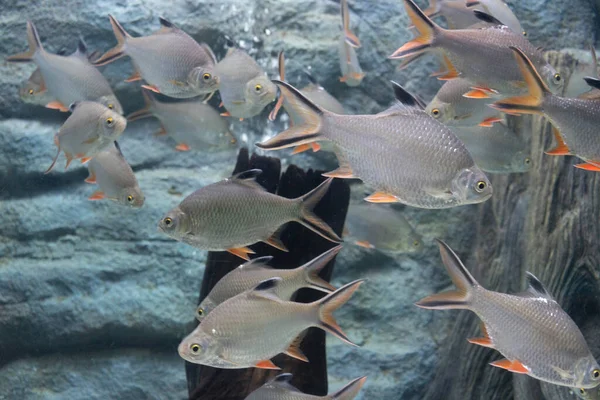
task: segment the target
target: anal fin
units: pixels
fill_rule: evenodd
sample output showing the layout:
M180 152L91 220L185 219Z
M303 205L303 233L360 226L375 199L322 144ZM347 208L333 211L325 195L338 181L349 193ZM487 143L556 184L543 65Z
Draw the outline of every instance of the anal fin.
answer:
M235 248L227 249L228 252L241 258L248 261L251 259L248 255L249 254L255 254L255 252L249 248L247 247L243 247L241 248Z
M589 162L575 165L575 167L581 169L589 171L600 172L600 161L596 162Z
M369 249L373 249L376 247L369 242L365 240L360 240L358 241L353 242L358 246Z
M125 82L129 82L127 83L138 81L142 79L142 77L139 71L137 70L136 70L132 73L133 74L126 79L125 78Z
M366 201L373 203L394 203L399 201L396 197L390 194L382 192L376 192L365 198L365 202Z
M268 360L264 360L256 363L255 366L256 368L265 369L276 370L280 370L280 368L275 365L272 361Z
M105 196L104 192L100 191L96 191L87 199L92 200L101 200L105 198Z
M504 120L502 118L498 117L490 117L485 119L478 125L481 127L493 127L493 124L496 123L501 122Z
M279 228L271 237L263 241L265 243L282 251L287 252L289 251L280 238L282 228Z
M444 81L449 80L456 79L460 77L460 74L450 60L445 54L443 57L443 62L446 68L446 70L444 74L436 76L439 81L440 80Z
M289 347L284 353L285 354L293 358L300 360L304 362L309 362L308 358L306 356L302 351L300 348L301 343L305 336L306 336L304 332L303 332L291 343Z
M544 154L557 156L562 155L571 155L571 151L570 150L564 141L559 131L556 127L553 127L553 133L557 144L554 148L550 150L545 152L546 153Z
M505 369L512 372L522 374L527 374L530 372L527 367L517 360L511 361L507 359L503 359L490 363L490 365L500 368Z
M85 180L86 183L95 184L96 182L96 177L94 172L90 170L89 173L89 175Z
M69 108L59 101L52 101L45 105L46 108L59 110L62 112L68 112L69 110Z
M161 93L159 89L154 85L142 85L141 87L149 90L156 93Z

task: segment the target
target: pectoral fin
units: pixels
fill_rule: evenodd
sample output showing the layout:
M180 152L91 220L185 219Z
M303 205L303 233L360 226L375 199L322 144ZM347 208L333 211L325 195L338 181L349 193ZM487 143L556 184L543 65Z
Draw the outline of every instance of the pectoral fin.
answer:
M104 192L100 191L97 191L93 193L88 199L93 201L96 200L101 200L105 198L105 196Z
M59 110L62 112L68 112L69 110L69 108L65 106L65 105L58 101L52 101L45 105L46 108Z

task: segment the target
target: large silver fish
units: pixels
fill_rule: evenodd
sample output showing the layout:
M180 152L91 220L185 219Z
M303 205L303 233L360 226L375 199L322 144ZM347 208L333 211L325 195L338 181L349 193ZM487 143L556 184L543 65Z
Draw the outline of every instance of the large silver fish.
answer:
M29 46L29 51L8 57L6 61L19 62L28 62L33 61L38 67L47 92L56 100L45 105L49 108L58 109L62 111L68 111L71 104L81 101L94 101L102 104L120 114L124 113L121 106L109 84L102 74L93 66L89 62L86 57L78 56L62 56L46 52L42 46L36 29L32 22L27 21L27 35Z
M292 221L298 222L328 240L339 243L340 238L326 223L314 214L312 210L329 189L332 179L328 179L312 191L296 199L288 199L268 192L254 180L262 171L254 169L240 173L228 179L203 187L185 198L178 206L167 213L158 224L159 229L168 236L203 250L218 251L228 251L247 260L249 255L254 252L245 246L262 241L283 251L288 251L279 238L282 225Z
M483 202L492 195L492 188L488 179L476 165L464 145L450 129L430 116L425 112L421 101L413 97L399 85L394 83L395 94L399 102L380 114L374 115L338 115L324 110L313 103L292 86L282 81L275 81L283 91L305 105L304 124L293 127L256 146L269 150L280 149L325 140L333 142L340 167L326 176L342 178L358 178L377 192L365 199L371 202L399 202L420 208L445 208Z
M358 38L350 29L349 14L347 0L341 0L341 11L343 32L340 38L339 47L340 68L342 73L341 81L352 87L360 85L365 75L361 67L356 54L355 48L360 47L360 42Z
M490 127L457 127L452 129L456 135L462 140L478 166L485 172L490 173L499 173L503 174L528 172L532 166L532 162L526 141L504 123L497 123Z
M49 173L53 168L61 151L64 151L67 161L65 170L73 159L81 159L81 163L86 163L97 154L111 146L126 128L127 121L122 115L99 103L83 101L75 103L71 106L71 114L55 136L55 143L57 147L57 153L51 165L45 173Z
M524 93L526 87L521 74L511 59L511 46L520 47L533 62L549 87L556 93L563 87L563 80L560 74L545 60L541 51L533 46L523 35L514 32L489 15L478 11L474 11L480 18L495 25L487 28L475 29L448 30L440 27L424 14L412 0L403 0L409 16L420 34L417 38L405 44L389 57L394 59L411 58L426 51L442 52L447 73L437 79L447 80L459 77L465 78L472 82L477 95L499 93L507 95Z
M330 333L347 343L354 345L341 330L331 313L347 302L363 281L353 281L321 299L311 303L299 303L281 300L276 294L276 286L281 282L280 277L264 281L254 288L227 300L215 308L178 346L179 355L187 361L219 368L234 369L253 367L267 369L280 369L269 360L282 352L304 361L309 361L299 348L304 331L311 327L317 327Z
M482 321L483 338L469 339L469 342L497 350L506 358L490 364L517 373L526 374L534 378L558 385L588 389L600 385L600 367L592 355L582 334L574 322L552 297L537 278L528 273L527 277L529 286L527 292L512 295L490 291L480 286L467 270L458 257L447 244L438 240L443 263L458 290L428 296L415 304L419 307L433 309L466 309L474 312Z
M114 145L96 155L89 161L88 166L89 175L85 182L90 183L97 183L100 188L90 196L89 200L95 200L108 199L123 205L135 208L139 208L143 206L145 198L140 188L132 169L126 160L117 142L114 142Z
M351 204L348 210L344 232L344 240L366 248L376 249L382 251L393 253L413 253L423 249L422 237L414 229L402 214L388 206L384 205L362 204Z
M333 286L319 277L319 273L341 250L342 246L336 246L300 267L293 269L276 269L266 264L274 257L268 256L253 259L241 265L220 279L208 295L197 308L196 317L200 322L217 306L226 300L255 287L261 282L276 277L283 279L276 288L276 296L283 300L291 300L293 295L301 288L312 288L327 293L336 290Z
M318 396L306 394L301 392L291 384L293 377L289 372L276 377L248 395L244 400L336 400L352 400L358 395L367 378L366 376L355 379L335 393L324 396Z
M598 128L600 124L600 101L594 100L561 97L553 94L549 88L544 82L532 63L520 49L512 48L519 67L528 86L529 91L527 95L508 98L496 102L492 106L501 111L513 114L534 114L546 116L553 123L557 147L545 153L551 155L575 155L586 162L575 166L578 168L600 172L600 140L598 140ZM600 89L600 80L589 77L585 79L592 88Z
M164 18L159 18L161 29L152 35L140 37L131 37L113 16L109 15L111 25L118 43L115 47L108 51L93 63L98 66L107 64L126 55L131 57L135 70L134 74L126 81L133 81L143 79L148 83L145 87L168 96L178 98L188 98L215 92L218 86L218 79L214 76L213 71L216 59L210 47L204 43L199 44L190 36Z
M224 115L240 118L248 118L259 114L267 105L275 100L277 92L276 86L269 80L264 71L256 62L254 59L241 49L231 48L225 58L218 63L215 67L216 74L219 78L219 91L223 104L227 111Z
M157 135L167 134L177 141L176 150L183 151L193 150L206 151L211 151L223 149L235 148L237 141L229 129L229 124L215 109L198 99L175 102L161 102L147 89L142 89L142 93L146 106L142 109L127 116L129 122L139 119L154 116L159 120L162 126Z

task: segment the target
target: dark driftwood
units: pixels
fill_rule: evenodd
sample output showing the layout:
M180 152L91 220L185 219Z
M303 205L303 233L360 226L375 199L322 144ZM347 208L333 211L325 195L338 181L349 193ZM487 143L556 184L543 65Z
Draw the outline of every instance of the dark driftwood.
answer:
M600 236L600 174L575 169L572 165L578 162L574 157L551 157L542 153L554 146L550 125L540 117L521 117L514 120L518 130L527 137L531 136L534 169L527 175L493 176L494 196L479 208L478 241L470 254L467 249L456 249L480 283L487 288L503 292L517 292L524 289L525 271L531 271L543 282L556 299L580 327L596 358L600 358L600 344L597 339L600 328L600 254L598 243ZM543 383L527 377L520 377L487 364L501 357L498 352L466 343L466 338L478 335L478 320L472 313L465 311L451 311L456 313L456 322L443 351L443 357L425 399L430 400L494 400L566 400L575 398L569 389ZM557 53L549 53L550 58L563 75L569 76L573 61Z
M190 400L241 400L268 380L282 372L290 372L294 374L293 384L304 392L319 395L327 394L327 376L325 346L325 332L311 328L300 347L310 360L309 364L282 355L278 356L273 360L283 371L269 371L256 369L220 370L186 362L186 371ZM270 191L289 198L298 197L306 193L323 181L321 172L311 170L307 172L291 165L280 178L280 163L278 159L253 155L249 160L247 149L240 151L234 173L254 168L263 169L263 174L258 178L258 182ZM281 268L294 268L319 255L334 245L298 224L290 223L280 237L290 251L287 254L262 243L251 246L257 255L271 255L275 257L271 264ZM330 190L315 209L316 214L322 218L341 236L349 200L350 192L348 185L343 181L335 180ZM241 264L243 260L224 252L209 252L200 295L199 303L207 295L212 287L227 273ZM307 290L300 290L295 301L307 302L319 299L323 295ZM335 260L331 260L320 275L329 282Z

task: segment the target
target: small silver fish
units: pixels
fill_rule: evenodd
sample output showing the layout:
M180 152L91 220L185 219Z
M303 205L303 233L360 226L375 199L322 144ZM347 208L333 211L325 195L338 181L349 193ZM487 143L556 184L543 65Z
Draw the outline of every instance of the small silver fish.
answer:
M289 372L278 376L247 396L244 400L335 400L352 400L358 395L367 378L366 376L355 379L338 391L332 394L324 396L318 396L306 394L301 392L290 383L293 377Z
M446 30L440 27L424 14L412 0L403 0L408 14L420 34L417 38L405 44L391 55L392 59L412 58L419 54L431 51L442 52L447 73L437 78L441 80L448 80L462 77L474 83L473 94L479 98L490 97L495 94L514 95L523 93L526 87L518 68L512 61L510 47L514 46L523 50L533 62L549 87L555 92L559 91L564 83L560 74L545 60L541 51L533 46L523 35L514 32L489 15L476 10L474 15L496 26L479 29ZM464 95L470 96L471 92Z
M506 358L490 364L517 373L526 374L534 378L561 386L589 389L600 385L600 367L592 355L580 330L569 316L551 296L538 279L528 272L527 278L529 286L527 292L512 295L490 291L480 286L467 270L458 257L447 244L438 240L443 263L458 290L428 296L415 304L420 307L431 309L466 309L475 313L482 321L483 337L470 339L468 342L498 350Z
M352 87L360 85L365 75L360 66L356 53L355 48L360 47L360 42L358 38L350 29L349 14L347 0L341 0L341 10L343 33L340 38L339 51L340 63L340 67L342 74L340 81L343 82Z
M362 204L351 204L348 210L348 214L346 220L344 240L354 243L356 245L364 247L392 253L413 253L423 249L422 237L414 229L402 214L388 206L384 205Z
M212 73L216 58L208 45L198 43L190 36L164 18L158 18L162 28L150 36L136 37L130 36L113 16L109 15L110 22L118 44L93 63L98 66L107 64L126 55L132 58L135 70L134 74L126 81L130 82L143 79L149 84L144 86L158 93L177 98L188 98L211 93L217 89L218 81Z
M446 208L486 201L492 194L492 188L488 179L476 165L464 145L450 129L427 114L422 103L394 82L394 91L399 102L378 115L339 115L323 110L286 82L274 81L285 94L304 104L304 125L293 127L262 143L256 145L262 149L275 150L325 140L333 142L340 167L325 176L343 178L357 178L376 191L367 201L380 203L399 202L420 208Z
M589 389L579 388L573 388L573 392L577 395L578 398L585 400L600 400L600 386L597 386L597 387Z
M475 162L484 172L505 174L508 173L519 173L528 172L532 166L532 162L527 143L517 133L512 130L504 123L497 123L490 127L459 127L453 128L454 132L464 143Z
M246 246L262 241L283 251L288 251L279 238L282 225L292 221L298 222L328 240L340 243L340 238L326 223L314 214L312 210L329 189L332 179L328 179L312 191L296 199L288 199L268 192L254 180L263 172L256 169L240 173L228 179L201 188L184 199L178 206L167 213L158 224L159 229L168 236L203 250L218 251L228 251L249 261L248 255L254 252Z
M254 367L265 369L280 369L269 360L282 352L304 361L309 361L299 348L304 331L310 327L317 327L332 334L348 344L354 345L341 330L331 313L345 304L363 282L362 280L352 282L319 300L311 303L299 303L281 300L276 294L276 286L281 283L281 278L272 278L261 283L256 287L225 301L215 308L178 346L179 355L187 361L219 368L234 369Z
M275 100L277 92L276 86L269 80L264 71L245 51L235 48L230 48L226 57L215 66L215 71L219 78L219 91L223 104L227 111L224 115L240 118L248 118L259 114L267 105Z
M598 126L600 126L600 101L594 100L561 97L553 94L545 83L528 57L519 49L513 47L512 50L529 89L528 94L521 96L508 98L498 101L492 105L495 109L512 114L528 114L543 115L548 118L554 127L554 133L557 143L555 148L545 153L549 155L575 155L586 162L574 166L578 168L593 171L600 172L600 142L598 138ZM600 89L600 79L588 77L586 81L592 88Z
M123 205L135 208L139 208L143 206L145 198L140 188L132 169L123 155L117 141L114 145L99 153L90 160L88 164L89 177L84 182L91 183L97 183L100 189L92 194L89 199L94 200L109 199L117 202Z
M167 134L177 141L175 149L181 151L195 150L202 151L210 151L235 148L237 141L229 129L229 125L226 121L215 109L199 100L190 100L175 102L163 102L158 100L150 90L142 88L142 93L146 106L142 109L127 116L129 122L148 117L155 116L160 122L162 126L157 135Z
M29 44L29 51L8 57L6 61L19 62L28 62L33 61L38 67L47 91L55 100L45 105L46 107L60 110L65 112L69 110L70 105L79 101L94 101L102 104L120 114L124 113L108 82L96 68L90 64L86 57L78 56L61 56L46 52L42 46L36 29L32 22L27 21L27 36Z
M578 49L564 49L560 51L566 53L574 58L575 64L572 74L569 76L564 93L564 97L577 97L586 94L584 97L588 96L591 88L584 79L587 77L598 77L598 65L595 49L592 45L590 52Z
M87 162L97 154L111 146L126 128L127 121L122 115L99 103L83 101L75 103L71 106L71 114L55 136L55 143L57 147L57 153L51 165L45 173L49 173L53 168L61 151L64 151L67 162L65 168L66 170L73 159L81 159L82 164Z
M271 256L255 258L241 265L220 279L205 299L201 302L196 311L196 318L201 321L217 306L226 300L255 287L261 282L275 277L282 278L281 282L276 288L276 294L280 299L289 301L300 288L312 288L327 293L334 291L334 287L319 277L320 272L341 250L342 246L336 246L300 267L293 269L276 269L268 266L267 263L272 260Z

